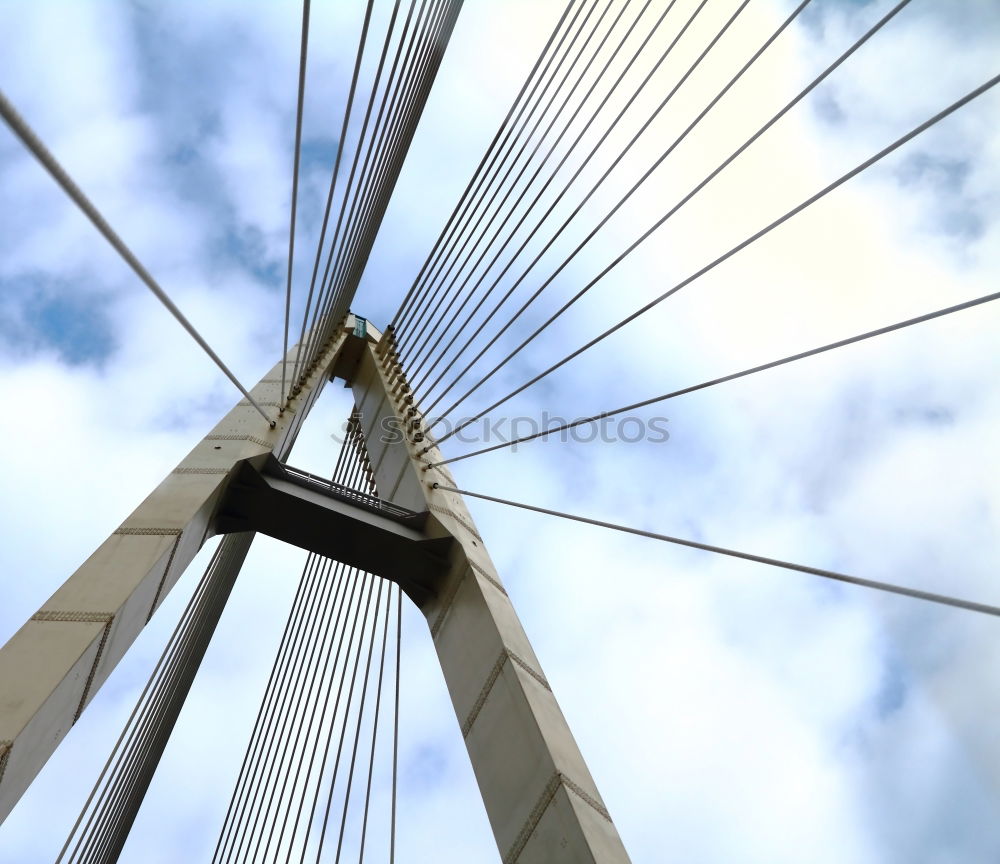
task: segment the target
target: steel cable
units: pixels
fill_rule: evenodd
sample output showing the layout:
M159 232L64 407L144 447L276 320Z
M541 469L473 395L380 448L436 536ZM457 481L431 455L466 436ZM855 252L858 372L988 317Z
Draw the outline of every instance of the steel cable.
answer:
M491 141L435 244L393 317L391 324L397 330L405 326L407 318L419 299L421 282L425 273L449 242L455 227L463 222L468 202L478 190L481 180L492 169L501 137L506 141L512 123L516 125L515 111L523 110L523 105L530 101L532 94L522 103L530 83L534 80L533 92L539 82L535 75L576 0L568 0L561 16L521 87L505 118Z
M458 233L452 233L450 248L444 247L447 253L440 256L426 278L426 286L434 285L462 236L469 230L469 219L481 206L484 201L492 201L506 182L517 158L508 166L508 160L521 140L525 138L525 131L538 110L554 78L572 46L572 41L550 78L549 72L587 4L585 0L578 8L545 64L532 89L530 95L517 112L517 116L497 154L500 162L492 161L490 175L484 174L476 189L475 198L469 198L463 216L454 223ZM414 310L414 317L408 324L399 324L400 335L405 335L406 329L419 322L427 307L427 300L434 300L432 295L425 298L425 302ZM498 180L497 189L492 189ZM579 30L573 41L579 36Z
M517 508L679 545L804 573L858 586L994 616L1000 616L1000 607L989 605L875 580L864 579L824 569L789 562L626 526L455 488L434 483L435 488Z
M654 65L645 77L588 154L577 167L570 179L522 243L511 259L497 276L458 329L453 335L448 344L419 381L413 386L418 389L429 376L434 367L447 352L499 285L506 274L562 199L585 169L635 101L640 95L691 25L706 4L704 0L695 9L675 37L671 40ZM507 239L496 253L468 294L466 299L471 299L472 295L478 290L507 247L538 203L578 145L584 138L595 121L639 58L654 35L664 22L676 3L671 1L665 8L608 90L555 168L520 218ZM459 351L446 370L438 377L438 381L452 366L511 295L527 274L526 271L521 277L508 291ZM606 66L611 63L648 7L648 3L641 10ZM613 169L613 165L598 182L589 194L573 213L574 217ZM474 266L478 267L485 255L500 236L505 221ZM549 241L529 269L534 265L555 241L561 233L561 228ZM626 150L632 146L644 130L645 125L627 146ZM587 95L589 97L599 80L591 88ZM436 380L430 387L431 391L438 384ZM657 112L669 101L669 97L661 105ZM583 101L577 110L583 109ZM653 121L651 117L646 125ZM622 158L623 153L614 164Z
M322 854L330 812L330 808L334 792L345 740L347 727L347 718L349 717L361 659L364 631L368 619L374 584L374 577L370 578L365 573L363 577L366 583L367 593L364 612L362 616L362 632L359 637L358 646L351 678L340 736L326 806L324 810L324 816L320 830L316 861L320 861Z
M329 253L320 284L320 292L314 312L306 354L306 366L310 363L317 344L322 344L318 334L322 328L321 321L327 313L327 280L346 210L346 205L353 183L361 150L364 143L384 67L384 59L388 46L391 42L397 16L397 3L388 26L379 65L373 85L371 89L364 119L358 141L355 147L352 165L343 193ZM383 93L375 128L379 126L403 51L416 5L416 0L411 0L408 12L404 22L385 89ZM372 146L376 132L374 130L368 148Z
M388 631L392 597L391 587L387 593L378 680L376 686L376 697L372 727L372 737L368 767L359 854L359 864L363 864L371 799L378 729L388 641Z
M533 293L528 299L432 402L426 410L431 411L440 401L471 369L587 245L701 121L808 5L809 0L803 0L685 129L663 152L614 206ZM745 2L737 10L627 145L524 271L430 386L436 387L483 330L489 321L522 282L623 158L746 6ZM908 0L903 0L902 4L887 15L775 115L675 206L650 232L661 225L693 197L833 71L891 18ZM553 321L585 294L604 276L603 272L583 288L553 316ZM441 415L447 415L473 391L468 391ZM561 195L536 225L536 232L560 200ZM526 245L527 239L501 274L501 278ZM623 258L642 242L648 234L624 252ZM508 357L498 365L497 371L512 358Z
M573 50L598 6L596 2L591 5L590 10L580 23L580 27L567 46L565 52L553 70L552 77L544 87L538 103L534 106L526 119L526 126L541 104L541 99L555 80L566 61L573 57L562 78L552 91L546 104L538 113L531 130L521 136L523 140L512 161L475 221L468 229L468 236L456 253L453 261L443 273L439 272L442 280L428 297L423 309L415 318L407 330L400 329L398 344L402 353L412 329L414 342L418 341L427 328L434 320L434 314L446 298L457 278L446 286L446 281L470 242L479 235L466 260L472 255L499 214L540 148L545 138L565 109L576 88L572 88L554 114L553 109L562 89L611 8L612 0L609 1L574 56ZM536 143L534 148L512 181L508 181L541 125L549 117L548 126ZM496 209L489 222L480 231L480 226L495 204ZM497 204L497 199L506 186L504 197Z
M399 123L383 167L380 171L378 193L373 192L363 209L365 214L358 222L350 256L345 256L340 272L340 283L333 305L331 322L342 318L358 286L409 147L443 56L443 46L449 42L461 5L454 1L450 6L441 8L435 36L426 42L426 49L420 62L419 78L414 84L404 109L400 112Z
M263 858L267 858L276 827L280 821L282 826L277 839L278 850L284 835L293 802L291 797L288 802L283 820L280 814L281 806L280 802L284 799L291 773L291 763L295 761L294 756L304 732L306 740L299 756L292 782L293 794L298 782L320 701L319 697L329 664L330 652L324 651L317 655L320 646L325 646L332 626L335 637L344 607L343 601L338 604L338 599L342 600L340 588L346 596L347 577L343 577L343 564L335 563L333 581L338 583L329 605L325 606L321 617L325 620L324 628L313 644L313 652L307 662L308 666L313 666L313 656L316 656L315 667L307 688L300 692L299 700L304 700L302 707L303 718L310 706L308 723L297 722L295 735L291 742L291 756L279 791L276 784L271 800L277 791L277 811L272 821L267 843L263 850ZM318 664L321 655L324 659L322 667ZM253 858L257 857L256 849ZM284 765L284 759L279 764Z
M682 289L786 222L842 185L971 101L986 92L1000 81L1000 76L995 76L899 138L888 146L846 173L786 213L692 274L618 323L534 377L511 393L491 405L469 421L459 425L440 439L442 441L539 381ZM660 220L600 274L591 285L616 266L633 249L650 235L664 220ZM549 319L524 342L521 347L533 338L563 311L565 307Z
M604 183L746 7L749 0L744 0L608 167L532 260L429 386L428 392L433 391L483 331L488 324ZM699 115L603 218L555 272L538 287L479 352L458 374L434 400L427 410L432 410L440 401L503 335L613 216L698 124L725 93L755 62L811 0L804 0ZM675 39L583 161L560 193L537 222L471 313L415 387L421 387L437 364L443 360L445 355L541 228L639 95L677 42ZM491 262L488 269L493 267L507 244L505 243ZM684 29L695 19L693 14ZM702 9L700 5L695 11L695 15ZM609 98L613 90L605 98Z
M410 357L406 358L411 369L411 376L415 378L448 332L448 328L456 321L473 297L475 292L495 264L503 250L531 212L583 137L606 103L641 52L641 46L608 92L604 99L578 134L556 166L549 178L538 192L512 230L508 239L471 289L466 293L453 317L441 331L434 343L427 348L430 336L423 346L415 346ZM551 157L567 132L614 61L639 22L651 4L652 0L646 1L591 85L553 143L512 208L511 212L498 229L493 240L482 253L473 268L473 272L478 268L492 244L499 235ZM451 307L471 278L471 272L442 315L447 315L450 311ZM619 22L627 7L623 5L607 34L606 39ZM581 82L597 56L596 52L576 83ZM672 7L672 2L658 20L650 36L664 19ZM474 316L490 294L489 289L485 297L477 304L470 316ZM446 353L466 325L462 325L443 352ZM420 354L425 351L429 355L420 360ZM421 382L416 382L413 389L418 389ZM430 374L425 372L423 380Z
M1000 291L856 335L733 373L594 415L558 425L542 431L426 465L424 470L459 461L477 455L518 445L587 424L595 423L620 414L637 410L683 395L699 391L836 349L932 320L1000 299Z
M343 843L356 763L367 696L377 628L373 626L370 635L365 669L355 731L350 764L346 785L343 809L334 864L339 864ZM381 606L383 589L385 584L384 580L378 579L378 588L375 607L372 618L373 625L377 624L379 613Z
M365 203L361 205L363 216L356 220L354 214L362 199L361 182L356 189L348 226L341 241L337 264L328 282L326 306L320 331L319 344L326 342L334 322L341 320L358 284L397 178L418 120L458 14L460 3L454 3L449 7L438 5L436 24L438 28L435 38L424 40L424 50L415 75L411 75L404 106L395 116L389 154L384 157L369 177L364 194ZM388 126L387 122L380 136L378 146L381 150ZM400 90L396 87L393 110ZM414 84L421 77L419 85Z
M57 183L164 306L268 423L272 429L277 424L266 413L174 303L159 284L135 256L96 208L49 151L0 90L0 115L19 139Z
M387 103L383 102L367 147L364 163L348 209L346 196L324 276L331 291L331 309L335 310L342 292L344 275L349 272L365 235L373 205L385 192L386 169L392 164L395 148L418 93L432 45L445 19L445 13L449 6L447 0L423 0L413 31L410 36L397 78L395 62L390 74L392 93ZM343 220L343 213L347 211L347 220Z
M284 321L280 400L285 401L287 397L286 382L286 372L288 348L288 337L291 302L295 231L296 221L301 142L301 136L306 74L310 8L310 0L303 0L302 27L297 102L292 191L289 237L289 246Z
M352 110L372 12L375 0L368 0L343 119L331 175L331 179L308 293L303 315L298 347L293 367L292 381L296 381L298 376L307 321L315 288L316 278L325 238L342 156ZM291 251L288 281L289 299L291 290ZM286 336L285 351L287 352L288 306L286 302ZM282 398L287 398L286 394L283 362ZM296 155L296 177L298 166L298 130L297 132ZM300 91L299 122L301 127L301 102L302 96ZM295 193L293 189L293 215ZM301 72L304 76L304 62Z
M220 544L167 643L58 857L57 861L116 861L125 842L212 635L253 535L234 535ZM70 848L75 834L76 844Z

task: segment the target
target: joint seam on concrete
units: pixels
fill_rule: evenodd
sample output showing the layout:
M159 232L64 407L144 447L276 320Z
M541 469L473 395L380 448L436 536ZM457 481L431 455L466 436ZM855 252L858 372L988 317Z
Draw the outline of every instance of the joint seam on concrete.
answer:
M475 527L452 510L447 508L433 503L429 505L430 509L452 517L470 533L481 542L484 542Z
M269 442L257 437L250 435L207 435L204 440L212 440L235 441L241 440L250 442L269 449L275 448L275 442Z
M432 625L430 630L432 638L436 636L443 624L445 618L450 610L459 589L467 576L467 570L462 575L462 576L456 579L445 597L441 610Z
M112 534L116 535L137 536L175 536L181 534L181 529L177 528L136 527L130 527L122 525Z
M112 613L79 612L71 611L41 610L32 616L31 620L40 621L82 623L105 623L103 629L95 658L85 683L80 702L72 721L74 725L81 715L98 667L114 618Z
M66 611L46 610L42 609L32 615L30 620L37 621L79 623L99 623L106 624L114 618L113 613L101 612Z
M556 772L550 779L543 790L539 798L514 842L503 859L503 864L513 864L520 856L537 826L561 785L571 791L596 810L599 814L610 822L610 816L605 808L577 784L561 772Z
M530 675L541 685L551 693L551 687L543 675L532 667L524 660L516 654L508 649L506 652L512 661L519 666Z
M505 647L492 668L479 695L462 726L463 739L467 737L486 702L491 691L502 671L505 662L509 659L524 670L543 687L551 693L551 688L544 676L516 654Z
M462 726L463 739L467 737L484 705L488 696L501 672L503 666L507 659L507 652L504 648L491 670L470 712Z
M82 713L88 696L109 635L113 620L113 616L109 616L107 621L103 629L94 661L84 687L79 704L73 718L72 724L75 725Z
M3 776L13 747L13 741L5 740L0 742L0 783L2 783Z
M482 567L470 559L469 563L471 567L480 575L484 578L505 596L508 596L504 587L498 580Z
M104 625L94 662L86 680L80 702L71 723L75 724L81 715L95 676L114 618L114 613L47 610L40 610L33 615L31 620L38 621L78 623L103 623Z
M174 474L228 474L231 469L227 468L194 467L178 467L171 472Z
M609 822L612 822L609 812L599 801L595 799L576 783L564 774L560 774L563 783L568 789L576 794L579 798L592 807L595 811Z
M172 547L162 576L156 590L151 607L147 616L146 623L150 621L156 609L159 598L173 562L181 537L181 532L178 531L175 541Z
M549 780L513 844L503 859L503 864L513 864L520 855L556 793L560 785L560 775L557 771Z

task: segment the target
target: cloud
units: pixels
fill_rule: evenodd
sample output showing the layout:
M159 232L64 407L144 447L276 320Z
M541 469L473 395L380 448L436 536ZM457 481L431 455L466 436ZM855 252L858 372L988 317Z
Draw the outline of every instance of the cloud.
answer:
M997 639L992 620L473 501L469 502L633 860L978 862L996 858L1000 755L987 719L997 713ZM533 444L456 464L461 487L865 576L996 603L997 554L995 309L986 307L656 406L670 421L666 445ZM253 383L280 351L300 10L292 4L7 4L0 54L4 90L241 379ZM8 408L5 521L3 635L16 629L236 399L231 388L9 135L0 135L0 391ZM998 265L996 96L987 95L504 407L513 413L582 415L651 396L995 290ZM788 115L459 410L486 406L785 211L993 73L995 5L915 1L811 98ZM561 11L557 3L465 4L354 307L382 326L407 290ZM212 849L303 556L258 538L131 837L124 860L196 860ZM890 7L815 0L808 21L787 32L475 368L488 371ZM496 851L425 624L407 610L399 843L411 860L490 860ZM0 843L12 861L52 858L74 818L200 570L196 563L2 829ZM792 4L755 0L499 314L494 329L542 282L780 22ZM321 4L313 12L296 285L308 278L360 25L361 4ZM737 5L708 5L524 255L523 269ZM329 435L351 407L339 386L323 396L291 461L325 473L338 453ZM584 139L589 146L653 65L645 54ZM675 33L697 4L683 0L662 31ZM560 183L580 164L571 156Z

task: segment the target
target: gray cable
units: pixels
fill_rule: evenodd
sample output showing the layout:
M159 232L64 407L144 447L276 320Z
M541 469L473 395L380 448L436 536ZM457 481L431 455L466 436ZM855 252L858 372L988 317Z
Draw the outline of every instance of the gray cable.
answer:
M380 710L385 668L386 653L388 642L388 632L392 595L390 586L387 596L383 628L379 672L376 688L376 699L374 709L373 726L366 787L364 810L360 842L359 864L363 864L371 797Z
M435 289L428 294L422 308L406 328L398 327L398 347L402 355L417 349L408 343L412 332L412 342L417 343L430 325L432 334L443 319L437 315L438 309L452 291L459 274L487 234L494 221L500 216L508 199L540 150L547 136L568 105L584 73L563 97L561 105L553 112L560 94L594 39L604 19L612 8L613 0L609 1L579 48L577 42L598 7L596 1L581 22L580 27L567 45L565 53L553 69L552 77L541 91L538 103L532 108L518 137L522 142L498 185L493 191L470 227L471 213L462 226L462 234L468 231L468 235L454 254L453 259L445 270L438 269L433 281L441 280ZM542 105L541 100L555 81L567 60L570 60L561 79L548 96L548 102L541 109L529 131L524 131L535 112ZM536 133L548 118L548 124L513 180L509 180ZM474 245L449 284L448 278L472 240ZM495 204L496 210L483 228L481 224ZM504 197L497 203L502 192Z
M426 285L425 276L429 268L435 267L451 240L458 225L464 225L465 215L483 182L492 170L498 156L504 149L513 129L525 107L532 99L540 79L535 76L576 0L568 0L560 18L535 62L496 133L437 240L392 319L392 326L399 330L407 325L407 320L421 304ZM526 101L522 102L530 85L532 89Z
M509 362L526 345L541 333L656 231L698 193L857 51L911 1L902 0L888 12L732 153L596 276L587 283L513 351L441 414L446 416ZM529 299L434 401L426 410L431 411L438 403L472 367L538 295L573 259L590 241L601 228L670 154L692 128L692 123L674 143L663 152L612 209L543 283ZM708 110L746 70L746 65L708 105ZM559 232L568 225L568 220L560 227ZM751 64L760 56L759 52L751 60ZM536 256L529 269L539 260ZM798 15L801 5L791 17ZM763 46L763 51L774 37Z
M618 124L627 114L633 103L637 100L656 73L671 54L676 46L705 6L705 0L696 8L664 50L651 68L588 153L577 165L570 178L556 197L549 205L506 264L493 280L462 323L454 333L446 346L431 363L430 367L424 371L423 376L413 384L414 390L419 390L432 373L437 364L441 362L462 333L472 322L479 311L500 284L505 276L552 213L558 206ZM643 52L674 6L672 1L663 11L625 66L621 70L582 128L578 132L573 141L547 179L527 207L509 234L473 285L467 299L479 289L525 222L534 214L534 209L572 155L581 141L585 140L590 128L597 119ZM681 80L675 86L610 165L589 192L574 208L570 217L555 232L548 236L544 246L528 267L515 281L457 352L447 366L427 389L429 395L448 371L475 340L489 322L524 280L532 269L555 242L609 175L642 135L645 130L654 120L701 61L702 57L699 57ZM555 151L564 134L569 131L570 126L600 82L612 62L631 35L647 8L648 2L640 11L601 72L591 86L580 104L545 158L547 160ZM500 238L502 229L513 215L512 210L480 256L462 287L470 280L493 244ZM719 39L749 0L743 0L743 3L730 21L716 37L714 41ZM425 356L419 366L413 366L411 374L414 378L421 367L430 360L431 356ZM529 186L539 176L542 164L529 181ZM432 409L448 390L438 396L428 410ZM515 205L519 205L529 188L525 188ZM540 293L548 283L544 283L535 294ZM463 370L457 377L461 378L467 370ZM460 308L455 318L462 312ZM469 365L474 365L478 358ZM436 344L431 350L436 350Z
M1000 291L854 336L720 377L588 417L559 425L533 434L426 465L425 470L465 459L472 456L517 445L586 424L597 422L607 418L646 407L651 405L770 369L905 328L1000 299Z
M610 529L697 549L822 577L842 582L967 610L1000 617L1000 607L975 602L878 581L855 577L823 569L793 563L648 531L495 497L434 483L433 488L451 492L582 523Z
M402 592L400 587L397 583L396 650L394 704L391 805L390 838L390 864L394 864L395 860L398 761L400 685L401 638L402 616Z
M644 134L746 7L748 0L741 4L644 122L558 228L549 233L543 246L426 389L428 397L533 270ZM605 215L564 263L543 282L428 406L428 414L440 401L548 287L577 254L613 216L616 212L701 121L800 13L811 0L804 0L662 154L609 213ZM413 382L413 389L419 392L438 364L444 361L448 352L561 202L669 55L683 31L668 47L603 133L491 283L482 297L420 379ZM588 121L515 227L514 232L518 231L579 142L584 136L652 35L652 30ZM498 250L473 289L477 290L514 237L513 232ZM693 14L685 25L685 30L695 20Z
M306 329L316 284L316 279L324 245L343 152L357 87L360 69L364 54L373 6L373 0L368 0L357 52L334 162L331 174L331 179L306 302L295 360L293 365L292 382L298 380L303 344L306 340ZM391 22L383 51L383 58L388 45L392 24ZM392 21L394 22L399 0L396 0ZM377 74L372 94L379 84Z
M706 265L601 334L534 377L472 418L457 426L439 440L443 441L542 379L640 316L761 238L900 147L974 99L982 95L1000 82L998 74L916 127L815 194ZM602 272L600 278L627 255L633 245ZM641 242L657 228L658 224L651 227L635 245ZM546 326L547 322L536 333Z
M0 90L0 115L16 135L84 214L181 325L269 424L272 429L276 424L265 412L168 296L163 289L135 256L87 197L74 182L8 100L4 93Z
M303 0L302 27L297 102L297 106L290 222L288 263L283 335L283 351L282 356L280 401L283 407L289 394L286 388L286 371L288 348L288 336L291 300L295 233L300 159L302 122L305 87L310 9L310 0Z
M372 617L372 624L358 712L346 789L335 857L335 864L339 864L342 850L357 757L369 686L374 645L376 640L378 619L385 580L371 577L378 580L378 588L375 607Z

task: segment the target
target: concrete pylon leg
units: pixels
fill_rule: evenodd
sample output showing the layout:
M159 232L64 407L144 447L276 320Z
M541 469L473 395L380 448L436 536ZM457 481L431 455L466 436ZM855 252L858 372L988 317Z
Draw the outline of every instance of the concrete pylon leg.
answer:
M350 328L345 326L330 343L317 367L286 411L279 416L281 366L280 362L252 389L252 395L277 420L273 430L245 399L238 403L0 650L0 822L3 821L135 639L199 549L213 533L213 516L235 465L247 458L273 452L281 458L289 451L303 419L322 388ZM293 347L288 354L289 366L297 349Z
M384 336L369 331L368 343L350 378L379 493L389 501L414 510L429 509L437 524L427 533L453 536L450 569L435 597L422 605L504 864L579 864L583 862L628 862L627 853L472 519L460 495L433 488L433 482L455 485L449 471L440 468L425 473L419 451L431 441L399 440L400 418L407 418L405 378L392 350L391 331ZM435 462L441 455L435 447L423 459Z

